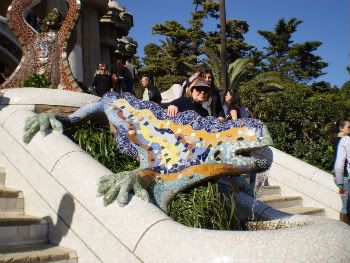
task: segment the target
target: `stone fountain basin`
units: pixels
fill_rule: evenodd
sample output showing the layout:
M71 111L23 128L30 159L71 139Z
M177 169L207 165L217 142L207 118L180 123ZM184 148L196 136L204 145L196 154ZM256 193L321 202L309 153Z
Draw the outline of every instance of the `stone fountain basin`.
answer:
M45 137L38 133L29 145L25 145L22 141L24 123L26 118L34 115L35 104L44 104L77 107L99 99L93 96L65 91L40 89L13 89L4 91L1 99L0 122L0 165L6 167L7 176L6 183L8 187L22 189L26 202L26 213L50 218L52 222L50 237L51 242L76 250L81 262L227 262L350 262L350 228L343 223L323 217L295 216L281 213L268 207L263 208L263 220L283 220L285 224L291 223L293 227L274 230L242 231L221 231L197 229L187 227L175 222L158 208L135 197L130 196L130 203L123 209L114 204L104 208L102 198L96 197L98 177L111 173L66 137L55 132ZM67 206L63 202L68 194L73 205ZM237 198L249 208L249 200L239 197ZM295 221L301 224L295 228Z

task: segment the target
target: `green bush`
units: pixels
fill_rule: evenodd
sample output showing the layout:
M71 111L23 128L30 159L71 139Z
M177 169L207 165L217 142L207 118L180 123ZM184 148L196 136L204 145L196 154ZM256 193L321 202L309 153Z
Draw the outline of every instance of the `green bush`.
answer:
M114 173L136 169L139 165L137 161L117 151L115 143L114 135L105 128L97 127L90 123L88 123L77 128L75 127L66 130L66 134L70 137L85 150L89 154L103 165L109 169Z
M252 81L240 87L240 91L242 104L249 107L257 118L261 119L268 127L274 142L275 147L309 163L327 171L332 171L333 147L329 136L333 123L337 120L343 118L346 110L345 102L337 92L323 93L314 92L310 88L290 82L285 83L283 91L265 93Z
M22 86L23 87L28 87L45 88L53 88L53 87L49 81L48 81L44 75L45 74L38 74L34 73L34 74L30 76L25 80L23 81Z
M209 182L204 185L190 189L177 195L168 205L168 215L174 220L187 226L207 229L224 230L237 230L241 229L239 220L237 216L235 201L233 193L229 194L220 192L218 184Z

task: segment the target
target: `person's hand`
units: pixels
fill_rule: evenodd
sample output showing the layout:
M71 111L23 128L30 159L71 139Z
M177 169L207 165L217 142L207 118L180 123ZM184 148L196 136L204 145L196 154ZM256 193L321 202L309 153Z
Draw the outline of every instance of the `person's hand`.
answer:
M112 81L115 82L116 82L118 78L116 74L112 74L111 78L112 76Z
M219 122L220 121L224 121L225 120L224 117L218 117Z
M340 196L344 196L345 194L345 189L343 188L339 188L339 192L338 192Z
M200 76L201 74L201 72L197 71L199 72L197 72L194 74L193 75L194 79Z
M174 105L169 105L167 109L167 113L169 117L174 117L178 112L178 107Z

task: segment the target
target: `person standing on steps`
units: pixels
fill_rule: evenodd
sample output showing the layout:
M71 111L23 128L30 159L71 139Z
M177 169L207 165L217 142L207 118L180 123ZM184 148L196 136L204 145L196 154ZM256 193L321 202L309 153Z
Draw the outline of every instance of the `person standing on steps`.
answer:
M350 149L350 122L347 120L340 120L335 123L333 132L334 144L335 151L334 152L334 179L335 183L339 189L339 194L342 200L342 207L340 213L340 220L345 223L349 224L348 212L348 205L350 189L349 178Z

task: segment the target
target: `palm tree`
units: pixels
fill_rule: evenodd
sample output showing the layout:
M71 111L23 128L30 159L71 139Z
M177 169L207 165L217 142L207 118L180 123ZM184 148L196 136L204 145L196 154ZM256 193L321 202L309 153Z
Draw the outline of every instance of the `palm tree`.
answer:
M220 0L219 4L220 18L220 34L221 42L220 59L222 67L221 73L220 75L221 83L221 87L223 87L226 93L227 89L228 91L227 80L227 62L226 41L226 15L225 0Z
M253 70L255 65L254 63L254 59L250 57L236 59L233 63L229 64L226 74L228 81L227 85L225 86L222 85L220 79L220 75L223 70L221 60L212 48L208 47L201 48L203 52L207 57L208 59L206 63L212 71L215 81L215 85L221 89L225 90L230 89L238 90L238 85L241 80L245 76Z
M256 88L265 93L275 92L282 91L285 83L286 83L286 79L279 74L278 72L274 71L263 72L256 75L252 77L248 75L255 74L255 59L252 57L243 57L245 58L240 58L229 64L227 73L228 75L228 89L238 90L241 83L249 78L251 84L251 88ZM215 81L215 85L221 89L223 89L220 85L220 73L222 70L221 63L220 59L213 49L208 47L204 47L206 48L202 48L203 53L207 56L208 59L206 63L212 71Z

